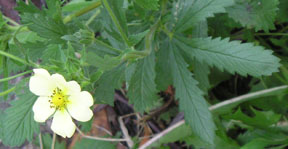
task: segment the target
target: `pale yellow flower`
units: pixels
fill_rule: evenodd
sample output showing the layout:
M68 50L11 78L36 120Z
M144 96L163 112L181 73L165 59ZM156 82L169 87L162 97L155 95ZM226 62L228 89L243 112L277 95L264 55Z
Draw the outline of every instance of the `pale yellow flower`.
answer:
M48 71L44 69L34 69L34 75L30 78L29 85L30 91L36 95L39 96L33 106L34 117L35 121L40 122L45 122L53 114L53 118L51 128L55 133L63 137L71 137L74 133L76 127L72 120L71 116L75 119L83 122L88 121L92 118L93 114L92 110L90 108L93 104L93 99L90 93L86 91L81 91L80 85L75 81L71 81L67 82L62 75L56 74L50 75Z

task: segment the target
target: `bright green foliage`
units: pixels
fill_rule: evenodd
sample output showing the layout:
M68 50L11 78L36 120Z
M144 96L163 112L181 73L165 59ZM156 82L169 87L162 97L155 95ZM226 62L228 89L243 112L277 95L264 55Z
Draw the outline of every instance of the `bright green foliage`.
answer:
M18 95L19 100L12 101L11 103L11 107L5 110L5 114L3 120L3 133L5 137L2 138L2 140L5 145L14 146L20 146L27 139L28 141L32 141L34 134L39 132L39 127L38 123L34 121L33 113L32 111L32 107L37 97L35 96L27 90L25 90L25 91L22 95Z
M207 17L213 17L215 12L216 13L220 13L225 12L224 8L230 6L234 4L233 0L180 0L176 2L172 5L174 6L172 15L175 22L175 27L174 29L179 32L187 30L187 29L192 27L197 23L201 21L205 21Z
M187 68L187 64L182 57L178 49L174 45L170 45L166 52L169 53L167 59L169 59L168 67L170 68L169 73L171 73L173 77L173 84L176 89L176 93L175 98L179 100L179 105L180 110L184 112L186 122L191 126L194 133L202 139L212 144L214 139L214 130L215 128L210 111L208 110L208 106L205 100L202 95L202 91L197 87L198 82L192 78L192 74Z
M137 68L132 76L132 77L129 83L129 88L128 92L129 102L133 104L136 110L140 112L148 111L152 109L159 98L157 96L156 84L155 84L154 80L156 76L155 71L155 57L153 52L150 56L148 56L142 60L138 61L136 68Z
M160 1L158 0L135 0L133 1L141 7L145 9L152 10L158 10L159 6L158 2Z
M222 40L219 38L214 39L208 38L201 38L191 39L180 37L179 40L175 40L178 47L194 58L201 62L204 62L210 65L218 68L221 70L225 70L231 73L235 73L236 72L242 75L246 76L247 74L258 77L262 75L270 75L274 72L278 72L278 67L280 66L278 58L272 55L272 51L268 50L264 50L264 48L259 46L254 46L253 44L247 43L242 44L238 41L234 41L230 42L228 38Z
M81 139L81 141L77 142L74 147L74 149L85 149L92 148L107 149L116 149L116 143L112 142L104 141L100 141L85 139Z
M260 0L262 1L254 0L236 0L236 4L226 9L230 17L242 24L242 26L244 26L250 28L255 28L256 31L263 30L267 32L271 29L275 29L274 24L274 23L277 13L279 1L277 0Z
M223 116L227 119L230 119L239 120L245 124L258 127L261 128L263 128L271 126L271 125L276 123L281 117L282 116L271 111L259 111L252 108L252 110L255 115L251 117L250 117L246 115L239 109L234 113L229 115Z

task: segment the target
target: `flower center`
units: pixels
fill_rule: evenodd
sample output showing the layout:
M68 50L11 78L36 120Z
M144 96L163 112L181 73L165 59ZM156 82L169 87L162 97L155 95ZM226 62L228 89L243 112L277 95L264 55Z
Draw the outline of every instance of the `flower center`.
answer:
M50 96L52 99L53 100L49 100L50 104L51 104L50 107L52 108L56 108L58 110L63 110L66 106L69 101L68 100L68 96L64 94L62 90L57 87L57 88L53 90L53 94Z

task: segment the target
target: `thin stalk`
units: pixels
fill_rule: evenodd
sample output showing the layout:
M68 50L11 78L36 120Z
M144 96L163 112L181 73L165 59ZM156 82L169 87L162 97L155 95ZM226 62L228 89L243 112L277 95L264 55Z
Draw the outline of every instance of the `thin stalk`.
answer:
M56 138L56 134L54 133L53 132L53 137L51 145L51 149L54 149L55 147Z
M110 138L106 138L91 136L85 135L77 126L76 129L80 135L84 138L95 140L106 141L112 142L116 142L127 141L127 139L120 139Z
M94 41L95 43L103 46L119 54L123 53L121 52L123 51L115 48L114 48L107 44L97 39L94 39Z
M82 15L94 9L99 7L101 5L101 1L100 0L96 2L76 12L72 14L65 17L63 21L64 25L65 24L69 22L74 18Z
M259 36L288 36L288 33L254 33L254 35Z
M89 19L86 23L86 26L89 26L96 17L100 14L100 10L98 9Z
M39 143L40 149L43 149L43 144L41 132L40 132L38 136L39 140Z
M0 55L2 55L17 61L26 65L28 65L34 67L38 67L38 65L33 63L29 63L24 60L23 59L18 57L6 52L0 50Z
M103 4L108 12L113 22L116 26L118 30L120 33L120 34L124 41L127 46L129 47L131 46L129 42L129 40L123 30L120 24L112 10L108 2L106 1L108 0L102 0Z
M0 96L4 96L8 95L8 94L16 89L16 87L13 87L3 92L0 92Z
M5 82L16 78L30 73L33 71L30 70L22 73L20 73L16 75L4 78L0 79L0 82Z
M3 15L2 16L2 17L12 24L16 26L17 26L21 25L19 24L15 21L11 19L10 18Z

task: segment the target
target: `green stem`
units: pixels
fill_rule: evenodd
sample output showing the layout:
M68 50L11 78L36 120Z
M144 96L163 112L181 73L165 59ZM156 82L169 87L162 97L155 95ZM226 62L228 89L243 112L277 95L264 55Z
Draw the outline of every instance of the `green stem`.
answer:
M14 88L11 88L7 90L3 91L5 92L0 92L0 96L5 96L16 89L16 87L12 87Z
M0 55L2 55L17 61L26 65L28 65L34 67L38 67L38 65L34 63L29 63L22 59L18 57L8 53L0 50Z
M86 23L86 26L89 26L96 17L100 14L100 10L98 9L89 19Z
M32 72L30 69L29 71L28 71L21 73L20 73L16 75L4 78L0 79L0 82L3 82L11 80L24 75L28 74Z
M123 51L115 48L114 48L107 44L97 39L94 39L94 41L95 43L103 46L119 54L123 53L121 52Z
M151 44L154 39L154 37L156 30L157 30L160 23L160 19L161 21L160 17L157 22L152 26L148 34L146 35L145 40L145 54L146 52L148 56L150 54L152 50L152 46Z
M288 33L254 33L254 35L259 36L288 36Z
M121 26L115 15L112 10L108 2L106 1L108 0L102 0L103 4L108 12L112 20L116 26L118 30L120 33L120 34L124 41L127 46L129 47L131 46L128 39Z
M82 15L100 6L101 5L101 1L100 0L94 3L89 6L86 7L72 14L65 17L63 21L64 23L65 24L69 22L74 18Z
M12 24L16 26L17 26L21 25L19 24L15 21L11 19L10 18L3 15L2 16L2 17Z

